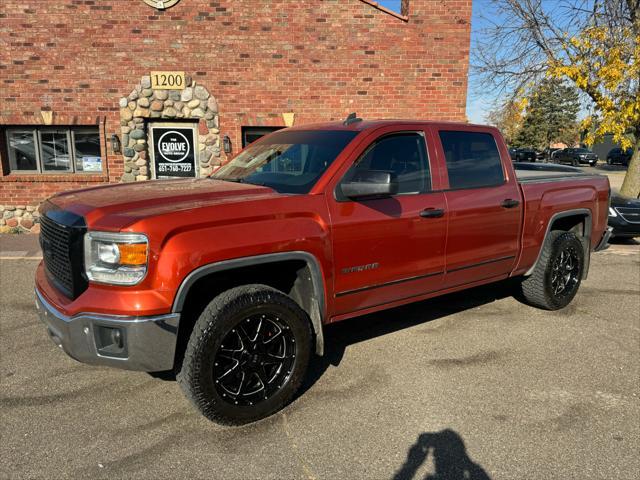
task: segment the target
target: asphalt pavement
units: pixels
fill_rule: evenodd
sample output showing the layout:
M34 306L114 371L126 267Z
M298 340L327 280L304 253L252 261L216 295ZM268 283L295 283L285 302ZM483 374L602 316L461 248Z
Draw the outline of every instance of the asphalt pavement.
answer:
M39 258L34 238L1 236L0 241L0 437L0 478L49 478L368 479L436 479L638 479L640 467L640 244L630 241L593 255L590 275L570 307L554 313L527 307L510 296L510 284L501 283L344 322L326 329L327 355L315 361L302 395L285 410L257 424L236 428L218 427L197 414L182 395L176 383L145 374L83 365L69 358L51 342L36 315L33 298L33 274Z

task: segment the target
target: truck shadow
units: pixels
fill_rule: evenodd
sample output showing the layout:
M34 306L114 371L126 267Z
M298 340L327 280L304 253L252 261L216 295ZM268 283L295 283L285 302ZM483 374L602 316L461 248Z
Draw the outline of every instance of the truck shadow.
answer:
M420 324L425 324L434 320L454 314L509 297L515 297L519 300L517 293L516 282L511 279L500 282L478 287L391 309L347 320L334 324L325 326L324 333L324 355L312 357L307 376L299 392L298 397L302 395L317 382L329 367L339 365L348 346L377 337L382 336Z
M419 435L416 441L408 451L405 462L392 478L396 480L417 480L421 478L425 480L490 480L489 476L482 467L472 461L467 454L465 445L460 435L448 428L439 432L426 432ZM429 472L423 478L418 473L418 469L429 460L433 465Z

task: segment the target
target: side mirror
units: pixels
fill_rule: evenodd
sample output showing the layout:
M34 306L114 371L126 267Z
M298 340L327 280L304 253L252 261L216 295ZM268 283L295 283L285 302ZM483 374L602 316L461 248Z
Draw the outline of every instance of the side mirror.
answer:
M357 172L350 181L341 184L342 193L346 198L355 199L369 197L385 197L393 195L398 192L398 184L393 174L387 171L377 171L372 170L368 171Z

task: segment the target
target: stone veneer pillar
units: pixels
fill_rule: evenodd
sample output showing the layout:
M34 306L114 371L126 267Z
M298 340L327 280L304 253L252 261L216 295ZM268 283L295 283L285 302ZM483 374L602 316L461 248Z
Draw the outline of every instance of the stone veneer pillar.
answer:
M149 163L148 134L145 124L145 119L155 119L169 121L176 119L187 119L198 123L198 158L201 176L209 175L221 161L219 121L217 101L204 86L197 84L192 78L187 76L184 90L169 90L151 89L151 76L143 76L140 82L127 96L120 99L120 117L124 162L124 172L121 182L143 181L151 178L151 167Z

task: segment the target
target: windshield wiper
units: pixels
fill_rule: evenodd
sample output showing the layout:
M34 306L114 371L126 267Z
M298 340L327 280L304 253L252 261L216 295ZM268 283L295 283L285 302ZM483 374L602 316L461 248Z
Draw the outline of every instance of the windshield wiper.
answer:
M227 182L241 183L254 185L259 186L266 186L266 184L261 182L254 182L248 181L244 178L240 177L232 178L223 178L209 177L216 180L229 181Z

